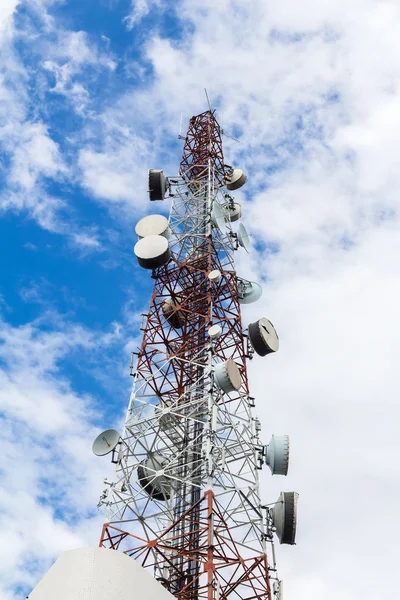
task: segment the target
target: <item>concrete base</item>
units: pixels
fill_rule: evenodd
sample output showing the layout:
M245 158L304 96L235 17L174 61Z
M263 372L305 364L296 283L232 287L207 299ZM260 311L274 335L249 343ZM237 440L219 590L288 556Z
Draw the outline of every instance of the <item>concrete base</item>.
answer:
M133 559L120 552L103 548L90 547L64 552L53 565L29 596L29 600L171 600L175 598L154 579L150 573L144 569Z

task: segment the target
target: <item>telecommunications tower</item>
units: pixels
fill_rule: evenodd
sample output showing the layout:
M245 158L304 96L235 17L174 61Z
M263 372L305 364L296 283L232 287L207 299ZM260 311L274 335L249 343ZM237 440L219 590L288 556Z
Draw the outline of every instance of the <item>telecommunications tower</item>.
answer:
M227 165L224 160L220 127L211 109L190 119L178 176L166 178L162 170L149 170L149 192L151 201L173 198L169 219L156 213L141 219L136 226L137 241L134 251L140 266L148 270L155 282L149 308L142 321L143 339L132 374L134 381L123 433L108 429L96 438L92 448L96 455L110 454L116 466L114 481L108 482L99 503L106 505L106 519L101 535L100 546L125 553L146 569L173 595L182 600L241 600L282 598L282 587L277 575L273 545L273 534L283 543L293 544L295 540L297 493L283 491L276 503L262 506L259 490L259 469L266 463L274 474L287 475L289 455L289 436L273 436L268 446L260 441L260 422L253 414L254 400L249 391L246 362L255 355L264 356L278 349L278 337L271 322L263 317L243 328L240 305L257 301L262 293L261 286L236 275L234 254L240 247L249 252L250 240L244 225L238 224L242 208L230 194L246 182L244 171Z

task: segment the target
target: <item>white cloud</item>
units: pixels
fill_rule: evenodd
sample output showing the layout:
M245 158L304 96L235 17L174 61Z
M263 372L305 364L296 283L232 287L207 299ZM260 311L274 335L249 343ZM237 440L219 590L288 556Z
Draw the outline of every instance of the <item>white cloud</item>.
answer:
M109 140L102 151L97 151L89 147L82 150L79 156L79 166L82 172L82 185L91 192L93 196L107 202L112 202L132 204L143 204L143 198L147 192L145 175L143 155L146 151L144 143L136 138L128 138L124 144L116 148L113 142Z
M71 233L71 237L73 244L81 248L81 250L88 251L98 251L102 249L102 245L98 238L96 231L93 230L83 231L76 233Z
M297 256L295 249L270 257L265 265L273 279L265 288L265 298L246 311L245 323L265 313L276 326L282 342L278 355L264 359L255 358L250 367L252 387L266 440L271 433L290 433L292 441L292 461L288 479L272 478L266 473L263 479L263 497L272 502L280 489L294 488L300 491L298 547L279 550L278 568L285 579L285 588L289 596L296 594L298 598L316 598L322 589L324 598L334 598L343 592L345 598L374 598L378 585L383 598L393 585L396 571L395 541L400 529L392 519L396 512L396 482L400 474L397 459L399 447L397 432L397 398L400 392L396 361L399 348L398 337L395 333L400 289L396 259L399 249L399 227L390 222L370 232L359 246L350 251L333 249L324 262L307 272L299 265L286 272L288 258ZM374 556L374 572L368 572L369 540L371 526L375 529L380 549ZM352 568L338 579L337 572L344 563ZM384 571L386 580L381 581L378 574ZM376 522L371 515L380 513Z
M82 186L95 198L110 209L115 218L130 221L132 217L132 209L139 210L141 214L148 209L148 190L147 171L150 165L154 164L159 149L162 136L162 130L152 133L151 139L144 138L140 120L132 118L132 111L127 98L123 97L121 101L117 101L114 106L109 108L88 124L85 133L86 140L79 152L78 164L80 172L80 181ZM167 210L164 205L160 210Z
M71 31L57 30L58 39L56 44L52 42L46 45L42 54L51 56L51 59L45 59L42 64L45 69L53 74L56 82L54 87L47 90L65 96L72 104L77 113L83 114L90 104L91 95L84 83L86 71L91 68L102 70L114 71L117 65L109 53L100 50L95 43L90 43L86 31Z
M159 11L162 6L160 0L131 0L131 10L128 16L126 16L124 20L129 31L141 22L144 17L148 16L151 10Z
M57 144L49 137L47 127L42 123L29 123L25 122L21 127L19 131L14 130L11 138L11 132L7 141L9 146L13 145L11 166L9 174L9 181L11 185L17 185L21 187L24 193L28 193L33 189L37 182L39 176L52 178L55 179L67 173L67 169L60 155L59 148Z
M17 211L26 210L45 228L56 231L58 227L57 213L63 204L59 199L53 198L44 190L43 183L45 178L59 180L66 176L68 170L61 156L59 148L49 134L48 127L39 119L33 120L29 113L28 72L14 49L14 42L16 34L13 18L13 10L18 6L15 2L10 8L8 15L8 28L0 31L0 44L2 55L0 86L0 147L3 153L3 159L1 169L4 180L0 197L0 211L10 210Z
M9 26L10 20L15 10L19 3L19 0L4 0L0 7L0 31L4 32L7 28Z
M2 5L1 19L8 24L7 28L0 29L0 46L2 54L2 63L0 67L0 147L3 157L0 173L4 179L0 196L0 211L25 212L44 229L67 236L69 243L87 251L102 250L102 245L94 228L81 227L76 216L73 228L67 218L72 219L71 208L66 198L49 192L48 183L70 184L74 182L74 168L69 164L71 156L63 157L60 145L53 139L50 127L40 115L44 105L34 106L37 93L42 103L48 90L66 95L78 113L86 109L91 98L88 89L81 82L84 72L89 68L96 70L115 70L116 64L107 52L98 50L96 44L90 42L85 32L63 30L48 13L47 8L52 2L40 2L30 3L29 9L35 11L41 27L41 37L37 39L37 31L20 31L13 20L18 3ZM56 78L55 88L49 90L41 79L35 88L31 81L32 69L23 63L13 44L22 36L25 42L35 43L35 54L51 55L52 59L43 63L47 70L53 70Z
M67 378L61 373L60 364L70 352L79 352L80 361L90 352L108 347L122 336L118 327L109 333L93 332L57 318L58 329L49 328L49 321L43 330L39 322L13 328L2 320L0 331L0 400L2 451L0 502L0 524L3 532L0 544L0 598L14 598L13 591L18 585L28 590L33 588L41 574L61 551L91 543L95 545L100 534L102 515L96 511L96 503L102 489L102 477L111 471L110 466L91 455L90 445L98 431L97 423L103 424L98 402L73 390Z

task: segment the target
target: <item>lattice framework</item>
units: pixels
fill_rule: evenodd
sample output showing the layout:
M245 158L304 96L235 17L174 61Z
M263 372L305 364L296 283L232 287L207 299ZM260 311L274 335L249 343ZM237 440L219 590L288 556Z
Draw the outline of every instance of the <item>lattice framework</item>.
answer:
M156 577L175 595L182 600L233 598L242 599L271 598L270 576L265 549L265 530L259 496L257 451L260 445L255 429L246 368L246 341L242 328L237 276L234 261L235 238L229 224L226 233L212 225L211 213L215 203L226 208L225 171L220 128L211 110L190 119L178 178L173 180L174 194L170 217L172 261L153 272L154 286L140 350L116 470L116 477L103 501L107 506L107 516L99 544L125 552L153 571ZM154 474L154 481L163 480L170 497L162 499L151 497L138 482L137 469L148 456L162 456L165 462ZM214 377L215 365L231 358L239 368L241 379L240 391L227 394L218 389ZM172 301L182 326L177 327L173 317L166 317L162 309L165 301ZM215 341L210 340L207 331L212 324L222 327L222 336ZM208 273L216 269L221 272L221 279L217 285L209 280Z

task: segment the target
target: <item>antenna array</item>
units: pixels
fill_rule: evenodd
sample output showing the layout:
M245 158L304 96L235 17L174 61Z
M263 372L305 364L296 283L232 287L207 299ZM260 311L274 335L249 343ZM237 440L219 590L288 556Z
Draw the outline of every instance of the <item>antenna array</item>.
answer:
M244 599L282 597L272 551L272 564L268 563L266 551L275 533L281 543L295 543L297 495L293 492L282 493L272 509L261 505L258 476L262 464L267 464L273 474L287 474L290 443L287 436L274 436L268 446L260 443L260 423L253 415L254 400L249 391L246 360L256 354L264 356L278 350L279 340L272 323L264 317L249 325L248 334L242 327L240 304L256 301L263 293L260 285L236 276L233 252L240 247L250 251L250 239L243 225L235 232L233 224L242 216L241 206L228 194L246 182L244 172L224 164L220 126L211 109L190 119L178 177L167 178L161 170L150 170L149 175L150 201L163 200L169 193L173 198L168 222L160 215L150 215L136 225L139 240L134 248L138 263L152 272L154 287L145 325L124 429L119 439L109 431L97 437L94 448L99 456L112 451L116 467L115 478L102 495L101 502L106 505L106 520L99 545L124 552L146 568L174 595L182 600Z

